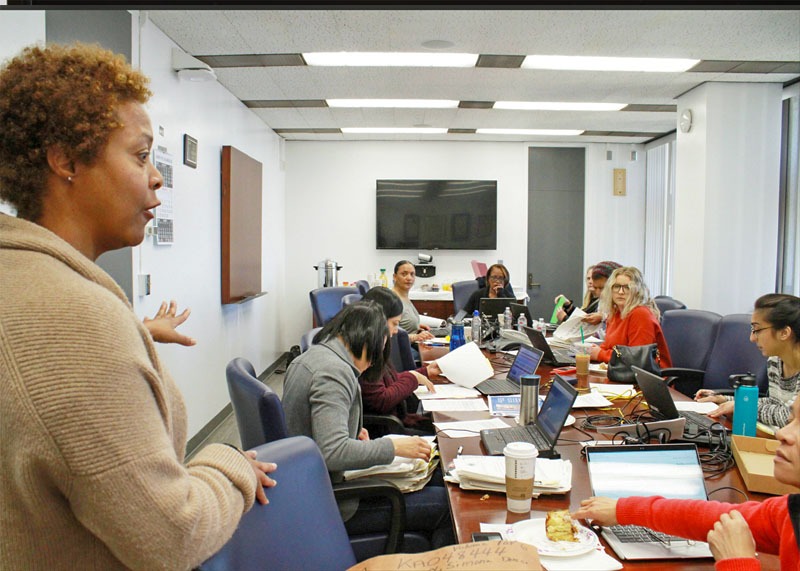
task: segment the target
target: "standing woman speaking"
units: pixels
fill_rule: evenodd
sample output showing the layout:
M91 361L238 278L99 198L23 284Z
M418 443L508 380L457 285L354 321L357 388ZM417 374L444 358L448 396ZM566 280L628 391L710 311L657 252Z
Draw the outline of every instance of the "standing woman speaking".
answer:
M192 569L225 544L256 497L265 504L263 485L275 484L266 474L276 465L254 461L255 456L221 444L210 444L184 466L187 431L186 409L178 388L159 360L150 325L139 321L121 288L94 261L104 252L139 244L159 202L156 193L163 180L149 159L154 134L143 104L149 99L148 80L118 56L97 46L29 47L0 70L0 198L16 208L18 217L0 214L0 387L0 459L4 475L0 483L0 569ZM176 324L173 306L166 316L160 311L155 322Z

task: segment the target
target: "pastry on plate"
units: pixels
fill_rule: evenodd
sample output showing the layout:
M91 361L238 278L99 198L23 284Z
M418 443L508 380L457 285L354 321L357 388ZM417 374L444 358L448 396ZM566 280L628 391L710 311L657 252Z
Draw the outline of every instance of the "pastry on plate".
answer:
M551 541L561 541L578 542L577 529L573 522L570 514L568 510L555 510L547 513L545 524L546 536Z

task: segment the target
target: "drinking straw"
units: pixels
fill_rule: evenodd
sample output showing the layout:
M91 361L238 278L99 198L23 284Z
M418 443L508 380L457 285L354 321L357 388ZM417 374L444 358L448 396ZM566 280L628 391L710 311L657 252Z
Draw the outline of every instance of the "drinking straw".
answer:
M580 329L582 344L586 343L585 342L584 333L582 325L581 324Z

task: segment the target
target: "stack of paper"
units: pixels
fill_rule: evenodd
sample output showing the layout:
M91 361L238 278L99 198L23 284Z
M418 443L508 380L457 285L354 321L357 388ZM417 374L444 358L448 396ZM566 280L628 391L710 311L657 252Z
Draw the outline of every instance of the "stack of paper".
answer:
M572 313L554 332L552 338L547 339L551 345L566 348L570 348L575 343L585 341L600 328L600 324L595 325L583 322L581 319L587 315L582 309L576 308Z
M431 478L439 462L439 454L433 436L422 437L430 442L432 447L431 459L427 462L420 459L412 459L396 456L391 464L373 466L365 469L344 471L344 479L348 481L364 477L376 476L394 483L404 493L417 491L423 488ZM399 438L405 436L399 435L389 435L385 438Z
M501 456L462 455L454 458L454 469L450 470L446 480L457 482L462 489L473 490L485 490L505 493L505 458ZM572 478L572 469L570 460L537 458L535 466L534 486L533 495L537 497L542 494L558 494L570 491Z

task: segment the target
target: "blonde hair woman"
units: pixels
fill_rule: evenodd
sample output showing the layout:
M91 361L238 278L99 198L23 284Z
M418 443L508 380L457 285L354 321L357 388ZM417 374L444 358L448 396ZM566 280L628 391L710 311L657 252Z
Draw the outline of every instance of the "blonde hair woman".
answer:
M671 359L659 320L660 314L643 279L641 271L634 267L621 267L613 271L600 297L599 311L608 315L606 337L602 345L592 347L591 359L608 363L615 345L636 346L657 344L659 353L659 364L662 368L671 366Z

